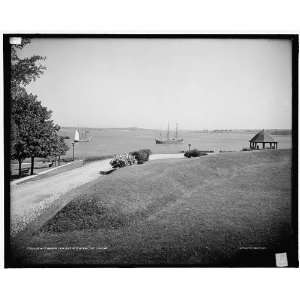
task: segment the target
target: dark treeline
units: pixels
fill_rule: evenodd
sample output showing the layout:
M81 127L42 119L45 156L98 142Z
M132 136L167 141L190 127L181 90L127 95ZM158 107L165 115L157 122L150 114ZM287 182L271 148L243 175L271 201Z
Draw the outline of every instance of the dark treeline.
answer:
M22 173L22 162L27 158L31 158L31 170L30 174L33 174L34 168L34 159L37 157L44 157L42 158L52 157L56 160L60 161L60 156L65 154L68 148L64 141L64 138L58 135L60 127L51 120L51 116L52 112L42 105L37 96L27 92L25 87L31 82L36 80L47 69L42 63L46 58L37 55L27 58L20 58L19 54L26 45L30 43L30 39L22 39L22 45L11 45L11 136L10 140L11 144L11 159L17 160L19 164L19 177Z

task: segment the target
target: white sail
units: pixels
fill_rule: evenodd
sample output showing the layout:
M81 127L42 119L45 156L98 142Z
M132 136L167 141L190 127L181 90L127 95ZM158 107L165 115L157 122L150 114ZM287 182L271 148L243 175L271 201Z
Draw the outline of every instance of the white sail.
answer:
M74 139L75 142L78 142L80 140L79 135L79 133L77 129L76 128Z

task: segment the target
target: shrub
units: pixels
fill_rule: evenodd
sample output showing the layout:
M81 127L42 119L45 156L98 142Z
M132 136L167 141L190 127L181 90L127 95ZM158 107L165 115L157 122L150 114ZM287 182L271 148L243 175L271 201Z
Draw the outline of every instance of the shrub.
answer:
M151 153L151 150L149 149L141 149L141 150L130 152L131 155L134 156L137 161L138 164L141 164L149 160L149 157Z
M66 163L71 162L73 161L72 157L68 157L64 158L60 160Z
M188 158L193 157L198 157L202 156L207 155L207 153L199 150L197 149L192 149L192 150L185 152L184 156Z
M137 162L134 156L130 154L126 153L122 154L119 154L114 156L114 157L110 162L111 166L114 168L119 168L131 165L138 163Z

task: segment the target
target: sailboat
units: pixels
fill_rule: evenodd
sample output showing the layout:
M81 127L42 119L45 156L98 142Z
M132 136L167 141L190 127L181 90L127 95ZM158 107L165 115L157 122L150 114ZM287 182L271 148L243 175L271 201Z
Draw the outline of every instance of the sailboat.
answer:
M90 142L91 138L87 139L80 139L79 131L77 129L75 130L74 141L75 143L80 142Z
M184 142L183 138L179 138L178 135L178 125L176 122L176 126L175 137L171 138L170 137L169 123L168 125L167 138L165 139L164 140L161 136L160 139L155 139L156 144L180 144Z

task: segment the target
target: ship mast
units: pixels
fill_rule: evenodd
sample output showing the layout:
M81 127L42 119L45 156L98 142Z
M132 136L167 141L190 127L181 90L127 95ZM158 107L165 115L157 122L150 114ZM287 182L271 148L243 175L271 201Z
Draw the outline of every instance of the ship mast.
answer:
M178 134L178 123L176 123L176 135L175 136L177 140Z
M169 121L168 123L168 127L167 136L168 141L169 139Z

